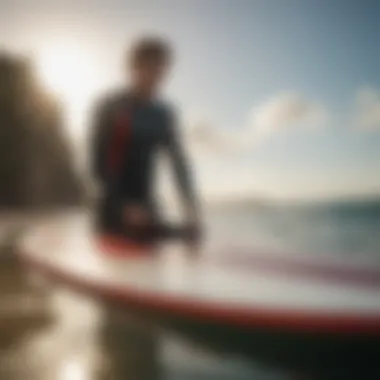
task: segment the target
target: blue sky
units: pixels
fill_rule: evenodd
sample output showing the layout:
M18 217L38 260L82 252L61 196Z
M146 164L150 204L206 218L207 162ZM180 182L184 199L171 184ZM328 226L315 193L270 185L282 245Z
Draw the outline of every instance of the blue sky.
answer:
M271 131L261 143L255 143L241 151L222 151L204 154L197 159L200 182L209 192L269 195L282 198L297 197L307 198L380 194L380 88L380 2L375 0L352 1L348 0L219 0L81 1L2 0L0 7L0 45L20 51L32 52L38 58L52 51L80 51L84 64L88 87L82 98L81 113L101 89L111 87L121 79L120 60L129 42L143 32L156 32L170 38L177 50L178 63L167 90L168 94L180 107L187 122L204 121L212 126L214 134L223 129L237 135L249 127L248 115L258 109L269 122ZM277 99L279 105L289 92L297 98L289 103L292 113L300 103L308 112L290 116L297 127L291 128L273 118L274 109L265 105ZM311 115L317 109L325 115L315 128L306 128ZM365 91L372 100L362 109L357 106L359 93ZM78 118L71 128L83 131L85 120ZM370 128L362 128L358 119L370 120ZM67 103L74 102L74 96L68 96Z

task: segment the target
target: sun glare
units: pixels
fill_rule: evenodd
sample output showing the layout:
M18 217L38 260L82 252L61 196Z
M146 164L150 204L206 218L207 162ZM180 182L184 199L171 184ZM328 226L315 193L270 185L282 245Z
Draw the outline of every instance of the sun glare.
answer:
M83 52L83 50L69 48L59 47L45 50L39 55L38 64L39 75L47 88L58 96L64 103L67 108L67 114L70 131L75 135L82 132L86 109L91 98L96 88L96 76L93 69L94 60Z

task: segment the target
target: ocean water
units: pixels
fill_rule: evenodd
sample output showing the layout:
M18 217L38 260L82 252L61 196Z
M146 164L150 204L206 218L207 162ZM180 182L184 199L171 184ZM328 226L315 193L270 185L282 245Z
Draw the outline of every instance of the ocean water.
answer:
M209 228L208 232L213 239L228 244L239 242L240 245L303 254L326 254L346 256L363 256L380 257L380 200L364 200L352 202L338 202L307 204L279 205L257 205L248 203L236 205L229 205L208 211L207 218Z

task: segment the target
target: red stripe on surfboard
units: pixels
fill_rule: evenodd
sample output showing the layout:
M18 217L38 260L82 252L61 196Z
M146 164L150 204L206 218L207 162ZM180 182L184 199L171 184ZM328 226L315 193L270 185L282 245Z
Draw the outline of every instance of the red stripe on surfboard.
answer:
M263 307L246 307L218 302L210 302L171 295L164 295L157 292L152 292L101 283L57 268L30 256L20 254L21 259L27 266L56 281L71 287L77 291L109 302L113 302L122 307L138 307L150 312L169 314L173 317L192 320L196 323L204 323L208 322L228 325L245 329L256 328L276 329L289 332L342 334L347 335L380 335L380 313L366 315L335 312L330 313L321 311L317 312L310 310L295 310L282 308L274 309L267 309Z

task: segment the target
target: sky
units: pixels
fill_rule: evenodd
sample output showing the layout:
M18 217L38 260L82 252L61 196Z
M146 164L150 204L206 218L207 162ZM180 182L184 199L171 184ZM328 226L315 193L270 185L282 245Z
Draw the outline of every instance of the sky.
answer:
M156 33L169 39L176 50L176 65L164 93L177 106L191 154L195 162L199 185L204 192L216 196L235 195L284 199L380 196L380 51L378 43L380 39L380 2L376 0L150 0L48 0L0 0L0 47L33 56L43 81L61 96L67 107L68 131L79 150L87 132L89 108L98 95L123 83L122 60L130 43L140 35Z

